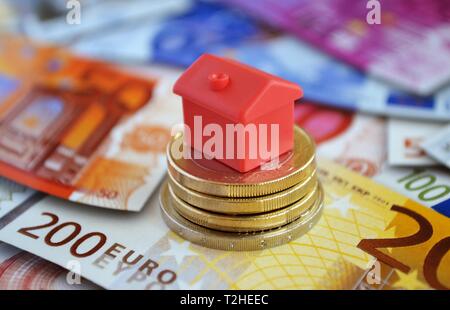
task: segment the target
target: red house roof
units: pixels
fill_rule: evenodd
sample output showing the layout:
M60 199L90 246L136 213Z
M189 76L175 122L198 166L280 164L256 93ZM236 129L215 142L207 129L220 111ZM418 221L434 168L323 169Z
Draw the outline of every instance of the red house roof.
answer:
M232 60L215 56L208 54L203 54L187 69L177 81L174 86L173 91L187 100L214 112L220 113L225 117L229 118L234 121L238 121L247 116L247 112L252 111L252 116L256 117L255 113L261 115L268 113L286 104L291 104L296 100L302 97L303 93L300 87L295 84L279 78L275 76L256 69ZM280 100L273 100L269 103L258 105L267 94Z

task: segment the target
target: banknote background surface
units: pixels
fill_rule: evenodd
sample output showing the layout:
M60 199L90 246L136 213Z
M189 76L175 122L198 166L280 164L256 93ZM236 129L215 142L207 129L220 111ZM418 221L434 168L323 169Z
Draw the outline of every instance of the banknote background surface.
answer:
M62 266L75 259L80 262L82 276L106 288L142 288L266 289L296 288L323 289L350 289L374 286L371 269L380 270L375 288L444 288L449 286L449 258L447 254L450 237L448 218L430 209L327 160L319 160L321 178L326 194L324 214L319 222L310 232L287 245L257 252L229 252L206 249L182 240L169 230L160 217L158 203L158 195L154 195L140 214L130 213L125 214L82 206L75 207L74 203L47 196L17 212L17 217L8 219L5 227L0 232L0 239Z
M446 289L450 286L449 253L450 182L448 172L448 132L450 89L445 83L448 78L447 4L437 0L424 3L399 1L386 6L388 27L369 28L354 16L365 16L364 1L348 10L350 0L327 4L261 1L256 8L251 2L183 1L117 1L113 7L95 0L85 4L82 27L65 27L65 7L59 4L53 8L54 16L44 16L21 5L0 4L0 29L20 32L31 38L64 46L39 44L9 36L0 38L0 174L10 179L0 179L0 241L0 286L6 289L168 289ZM326 192L325 211L320 223L306 235L285 246L256 252L229 253L201 248L179 238L162 223L157 195L166 170L164 150L172 125L182 120L181 105L171 93L171 86L181 72L204 52L230 57L300 84L306 97L295 105L295 121L313 136L318 147L320 175ZM324 32L303 31L298 24L310 21ZM410 5L428 21L410 19L406 13ZM328 19L318 19L321 7L331 15ZM394 39L392 29L399 31Z

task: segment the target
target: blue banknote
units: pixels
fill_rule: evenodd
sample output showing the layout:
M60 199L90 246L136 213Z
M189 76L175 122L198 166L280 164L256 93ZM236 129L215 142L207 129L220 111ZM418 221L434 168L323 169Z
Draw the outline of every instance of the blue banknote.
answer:
M184 66L188 66L203 53L219 53L224 50L238 46L243 43L259 37L262 33L256 25L246 16L235 10L226 9L221 5L210 3L196 2L189 12L171 20L162 25L159 30L149 42L152 52L152 61L174 64Z
M228 48L233 48L243 43L258 39L264 36L263 31L247 16L236 10L226 8L222 5L214 2L192 1L185 1L185 7L182 13L163 19L150 19L116 27L112 30L89 36L80 37L72 46L77 52L87 55L116 61L129 62L157 62L185 67L189 65L203 53L218 53Z

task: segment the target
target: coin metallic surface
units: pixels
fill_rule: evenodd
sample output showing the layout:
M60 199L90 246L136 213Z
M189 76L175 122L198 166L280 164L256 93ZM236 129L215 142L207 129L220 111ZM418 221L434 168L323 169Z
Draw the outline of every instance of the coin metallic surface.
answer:
M221 250L247 251L254 250L261 250L287 243L297 238L310 230L319 219L323 208L323 192L320 188L318 197L313 206L298 219L286 225L271 230L259 232L241 233L225 232L209 229L193 223L181 216L174 208L169 190L169 186L166 181L162 186L160 194L160 204L163 218L167 225L176 233L182 237L196 244L203 246Z
M302 128L294 127L294 149L280 156L276 167L271 167L274 163L268 163L254 170L244 173L236 171L213 159L208 159L201 155L196 155L196 151L191 148L183 148L183 138L181 134L172 139L168 146L167 151L168 168L173 178L180 184L190 189L206 194L225 197L252 197L265 195L278 192L293 186L309 177L315 170L315 146L311 137Z
M239 198L226 197L222 197L205 194L192 190L183 186L174 179L169 171L169 183L174 194L184 201L198 208L218 213L231 214L247 214L262 213L277 210L287 206L297 201L313 190L318 183L315 171L311 175L299 183L289 188L279 192L263 196Z
M300 217L309 209L313 206L319 195L320 187L317 186L303 198L292 204L284 208L274 211L252 215L225 215L203 210L195 207L185 202L175 195L169 183L169 192L171 196L172 204L176 211L185 218L196 224L212 229L231 232L246 232L267 230L285 225Z

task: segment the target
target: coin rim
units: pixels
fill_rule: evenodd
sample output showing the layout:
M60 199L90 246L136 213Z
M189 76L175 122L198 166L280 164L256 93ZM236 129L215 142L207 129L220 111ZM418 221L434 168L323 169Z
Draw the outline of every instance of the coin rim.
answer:
M203 210L189 204L176 195L169 183L169 192L174 209L182 216L186 219L198 225L215 230L230 232L248 232L268 230L288 224L301 216L314 206L319 194L318 184L303 198L298 200L292 204L281 209L269 212L252 215L225 215Z
M292 204L302 198L315 187L318 181L315 169L312 174L304 180L282 191L268 195L253 197L236 198L232 197L224 197L205 194L188 188L182 185L168 172L168 181L175 195L187 203L201 209L218 213L238 215L239 214L251 214L268 212L280 209Z
M175 163L170 151L173 140L168 144L166 149L168 169L174 178L182 185L193 190L206 194L225 197L253 197L276 193L292 186L297 183L301 182L305 177L310 175L312 170L316 169L315 153L313 150L311 158L308 159L303 166L288 174L277 179L256 183L230 183L207 180L193 175L185 171ZM300 134L305 136L307 140L311 143L311 147L314 151L316 147L315 143L311 136L304 130L298 126L294 126L294 135Z
M284 226L267 231L252 233L235 233L215 231L195 224L185 219L174 210L167 202L167 196L168 183L165 181L160 190L160 208L162 217L164 221L173 232L179 236L197 245L219 250L238 251L258 251L285 244L296 239L305 234L320 220L324 207L324 193L321 184L319 191L320 194L316 202L316 206L303 218L300 218ZM207 239L205 235L211 236Z

